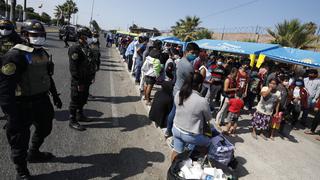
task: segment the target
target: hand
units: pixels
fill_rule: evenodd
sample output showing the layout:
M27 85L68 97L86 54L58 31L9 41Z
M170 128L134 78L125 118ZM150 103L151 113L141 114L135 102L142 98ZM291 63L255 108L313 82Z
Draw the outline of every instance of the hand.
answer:
M62 102L59 96L59 94L55 95L54 94L53 99L54 105L59 109L63 108L62 107Z
M78 85L77 88L78 92L83 92L84 90L84 85Z
M319 111L319 108L314 108L314 111Z

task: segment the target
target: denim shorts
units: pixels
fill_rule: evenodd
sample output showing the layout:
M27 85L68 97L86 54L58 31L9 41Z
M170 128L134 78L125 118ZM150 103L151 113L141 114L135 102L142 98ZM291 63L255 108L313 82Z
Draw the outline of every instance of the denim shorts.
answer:
M202 134L195 134L181 130L182 129L178 129L174 124L172 131L173 133L174 151L178 153L182 153L187 145L191 144L193 145L204 146L208 147L210 144L210 138Z

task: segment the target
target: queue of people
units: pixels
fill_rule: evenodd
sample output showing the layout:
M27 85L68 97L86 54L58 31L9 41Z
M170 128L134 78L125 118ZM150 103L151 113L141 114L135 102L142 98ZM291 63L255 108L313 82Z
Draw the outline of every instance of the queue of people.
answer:
M300 68L296 66L269 61L265 62L260 68L250 67L250 60L244 56L236 56L215 52L211 52L200 49L196 43L188 43L183 53L181 46L162 42L158 40L152 42L146 37L133 38L120 35L116 37L119 50L128 66L128 70L135 75L136 82L145 85L140 88L147 105L152 106L148 117L162 128L166 128L165 137L173 136L173 143L174 151L172 158L183 151L186 144L193 144L207 146L209 141L203 134L203 124L208 122L218 128L225 126L222 131L225 135L236 136L237 123L241 114L251 115L252 135L254 139L260 138L274 140L277 131L281 137L287 136L283 129L287 125L293 129L299 128L298 123L306 127L310 112L317 112L312 121L311 131L305 131L306 134L315 134L316 128L319 122L320 88L320 81L317 69ZM155 83L162 85L162 89L157 92L152 101L150 94Z

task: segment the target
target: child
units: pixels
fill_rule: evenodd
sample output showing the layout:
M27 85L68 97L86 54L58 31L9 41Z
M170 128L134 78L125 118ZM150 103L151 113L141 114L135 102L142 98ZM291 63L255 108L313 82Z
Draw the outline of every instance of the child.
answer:
M237 126L237 122L240 115L240 112L241 110L244 106L244 102L242 99L242 92L237 92L235 96L235 98L230 99L229 104L227 120L228 124L227 125L227 130L224 132L231 135L232 136L236 136L235 133Z
M283 112L280 112L274 116L271 123L271 132L270 139L273 140L274 140L274 131L280 128L281 120L282 122Z

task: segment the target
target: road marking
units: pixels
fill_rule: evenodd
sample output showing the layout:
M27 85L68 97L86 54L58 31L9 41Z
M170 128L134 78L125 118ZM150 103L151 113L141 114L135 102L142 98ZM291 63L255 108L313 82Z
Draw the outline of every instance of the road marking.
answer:
M113 121L112 120L112 125L115 127L119 126L119 114L115 105L113 100L115 96L114 83L113 73L110 70L109 73L110 82L110 86L111 100L112 98L111 105L111 113ZM109 56L112 49L109 49L109 51L107 51L107 55Z

